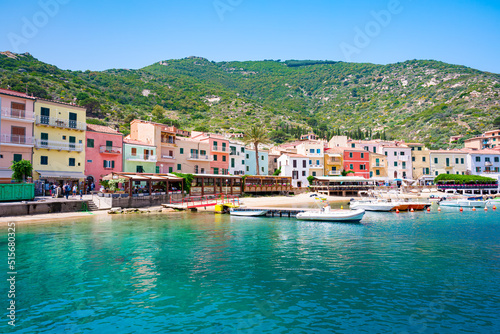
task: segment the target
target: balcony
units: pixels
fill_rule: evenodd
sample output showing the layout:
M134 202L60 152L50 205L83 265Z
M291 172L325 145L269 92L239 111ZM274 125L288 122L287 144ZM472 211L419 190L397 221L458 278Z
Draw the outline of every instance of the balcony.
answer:
M372 165L372 168L382 168L386 167L386 164L384 163L380 163Z
M321 157L324 155L321 153L306 153L306 156L309 157Z
M203 161L213 161L213 158L211 156L205 155L194 154L190 154L188 158L188 160Z
M172 155L161 155L161 159L173 160L176 158Z
M329 171L328 174L330 176L337 176L341 175L341 171L340 170L337 170L333 171Z
M214 146L213 147L212 151L215 152L223 152L223 153L227 152L227 148L226 147L222 147Z
M309 168L317 169L320 168L322 169L324 166L321 164L317 165L315 164L311 164L310 163Z
M120 154L122 153L122 149L121 147L107 146L100 146L100 153L109 154Z
M408 162L409 160L409 156L399 156L398 159L400 161Z
M85 131L86 129L86 123L80 122L73 120L56 118L47 116L36 115L36 123L37 125L54 127L70 129Z
M30 122L30 123L34 121L35 119L34 113L32 111L28 111L19 109L9 108L2 108L1 111L1 117L5 119L11 119L21 121Z
M0 142L2 145L15 146L30 146L32 147L34 143L34 138L30 136L16 135L12 135L4 134L0 136Z
M130 155L130 154L126 156L126 160L131 161L151 162L157 162L157 157L154 155L142 155L144 154Z
M490 161L486 161L485 164L485 166L490 167L493 165Z
M40 139L36 139L35 144L35 148L40 149L47 149L52 150L50 149L61 151L75 151L80 152L84 150L83 144L72 143L47 140Z
M175 147L175 139L173 138L163 138L165 137L161 138L161 145L169 147Z
M443 168L448 169L452 169L456 166L452 164L448 165L447 165Z

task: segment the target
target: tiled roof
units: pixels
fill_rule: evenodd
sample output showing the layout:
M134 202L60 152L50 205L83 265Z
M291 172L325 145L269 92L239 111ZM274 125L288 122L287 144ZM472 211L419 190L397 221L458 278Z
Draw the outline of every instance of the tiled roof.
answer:
M6 89L0 88L0 94L3 94L17 97L24 98L28 99L35 100L35 98L24 93L19 92L8 89Z
M430 150L430 153L451 153L462 154L466 154L469 152L458 150Z
M92 124L87 124L87 131L91 131L98 132L114 134L121 134L120 132L109 127L100 125Z
M310 158L304 155L295 154L289 153L285 153L282 155L284 155L294 158Z
M128 138L124 138L123 141L125 143L135 145L139 145L155 147L154 145L143 142L136 140L135 140Z

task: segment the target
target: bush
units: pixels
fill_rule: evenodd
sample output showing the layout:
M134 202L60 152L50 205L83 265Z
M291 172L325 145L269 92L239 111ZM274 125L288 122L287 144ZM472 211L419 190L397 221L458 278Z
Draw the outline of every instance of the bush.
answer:
M473 175L465 175L445 174L440 174L435 178L434 183L441 184L445 183L466 184L493 184L497 182L496 180L492 178Z

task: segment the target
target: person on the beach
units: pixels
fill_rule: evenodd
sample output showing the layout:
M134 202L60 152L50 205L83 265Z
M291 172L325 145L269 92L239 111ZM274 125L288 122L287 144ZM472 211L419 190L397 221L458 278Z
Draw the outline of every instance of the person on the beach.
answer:
M78 188L76 184L75 183L72 189L73 195L73 197L76 197L77 192Z
M69 184L67 182L64 186L64 193L67 200L70 194L71 188Z

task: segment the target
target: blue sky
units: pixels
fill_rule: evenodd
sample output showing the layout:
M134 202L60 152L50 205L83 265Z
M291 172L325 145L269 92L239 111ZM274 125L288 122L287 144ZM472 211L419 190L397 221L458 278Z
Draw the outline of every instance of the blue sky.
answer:
M298 59L323 59L384 64L414 59L433 59L500 74L500 1L426 0L329 0L298 1L294 0L222 0L158 1L36 0L10 1L0 3L0 12L4 13L0 30L0 49L30 53L42 61L53 64L63 69L82 70L102 70L110 68L141 68L156 61L197 55L216 61L229 60Z

